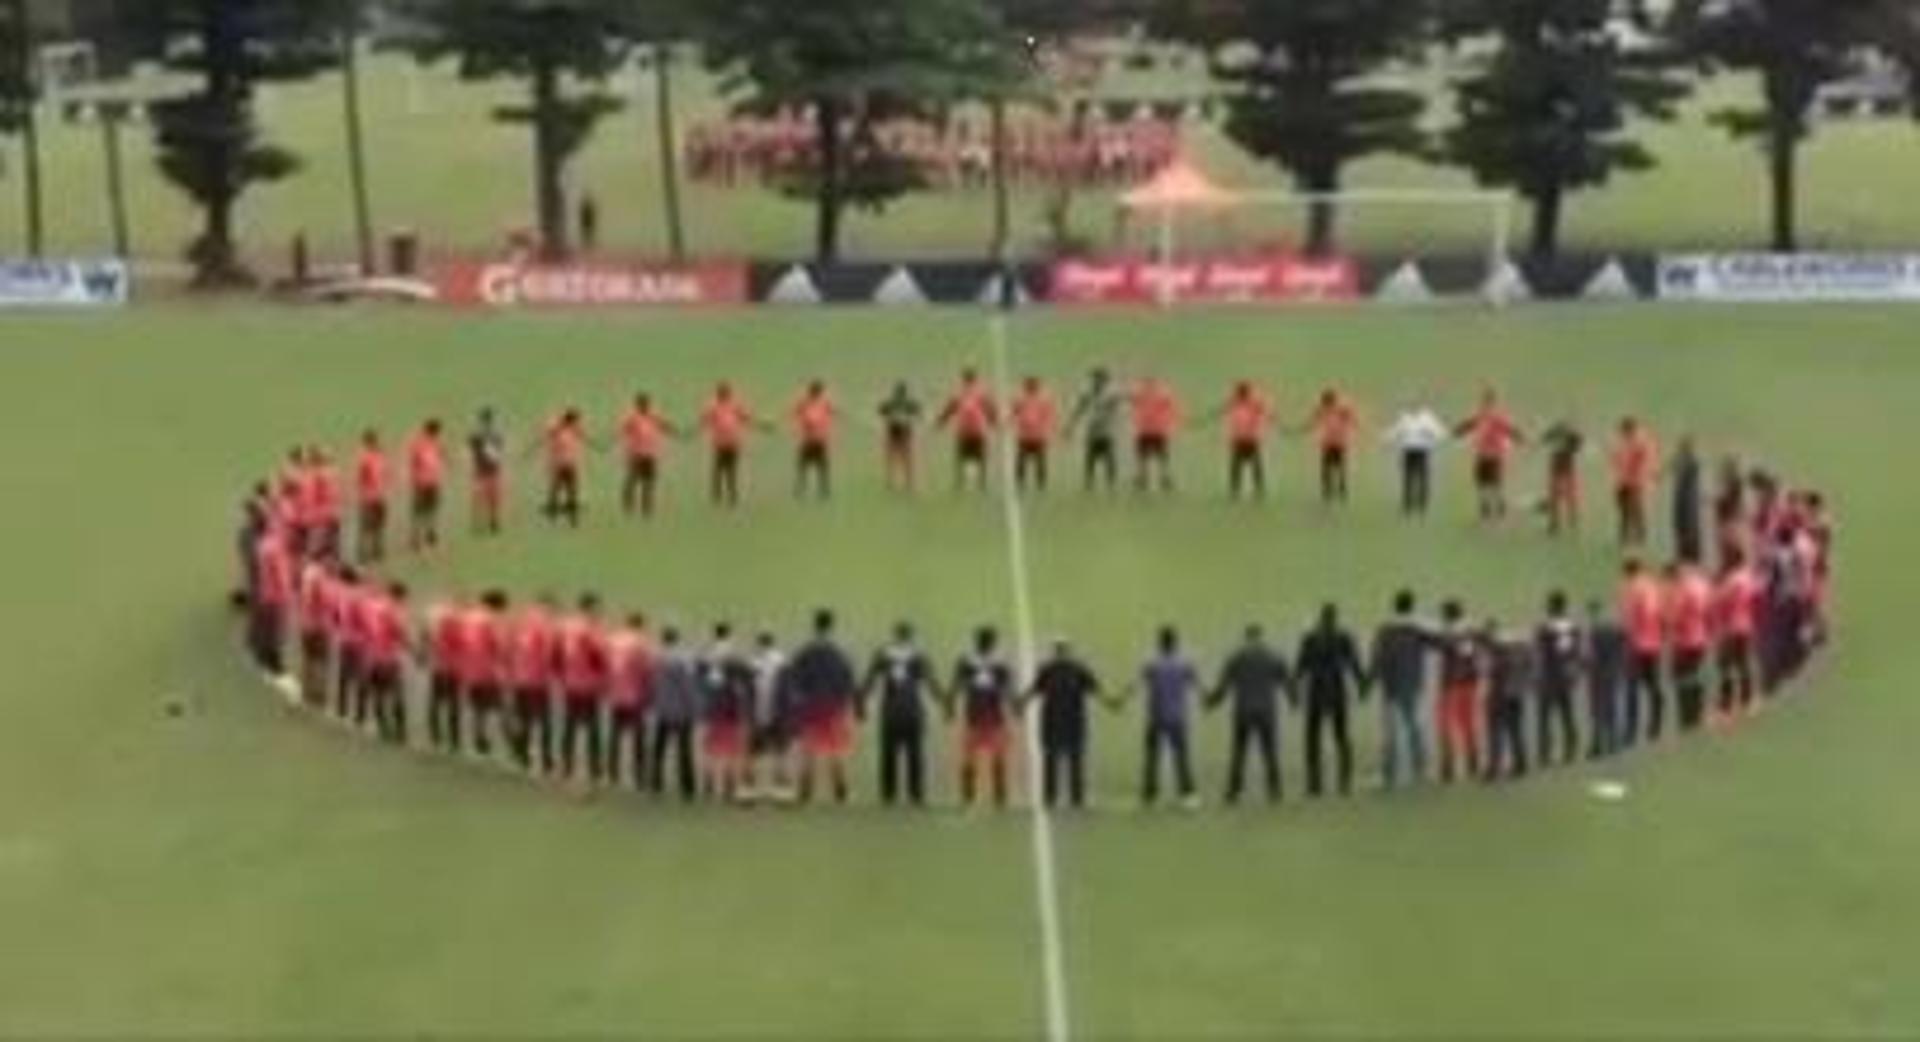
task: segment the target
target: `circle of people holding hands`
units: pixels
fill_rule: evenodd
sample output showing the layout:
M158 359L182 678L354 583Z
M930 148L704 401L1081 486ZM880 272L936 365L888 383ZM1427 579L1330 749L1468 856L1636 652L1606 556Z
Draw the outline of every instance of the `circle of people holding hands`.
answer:
M808 638L786 649L771 632L747 638L723 621L704 636L607 608L595 594L514 602L504 590L440 594L416 615L406 586L383 578L394 470L405 468L407 549L422 554L437 548L449 469L442 423L428 419L409 439L397 468L376 431L365 432L351 470L352 504L327 452L303 445L248 496L237 540L249 652L289 695L395 744L411 744L409 678L423 676L426 738L432 750L496 759L553 781L728 801L849 799L848 765L866 720L873 719L882 802L925 803L929 736L940 719L957 728L960 802L1008 801L1010 756L1029 725L1040 752L1039 799L1082 806L1094 707L1142 703L1141 801L1173 797L1198 804L1191 746L1199 709L1228 710L1226 802L1240 801L1252 769L1269 800L1282 796L1280 725L1291 709L1302 716L1307 792L1351 791L1355 769L1349 720L1355 703L1379 695L1382 784L1520 777L1532 766L1606 757L1669 732L1727 725L1757 710L1825 645L1833 525L1821 495L1727 457L1712 484L1689 438L1665 459L1649 427L1630 417L1618 423L1609 455L1623 576L1612 604L1549 592L1537 622L1507 626L1449 599L1429 618L1413 591L1397 594L1381 624L1363 640L1329 603L1291 647L1251 624L1217 668L1203 671L1171 624L1155 632L1148 658L1125 683L1111 684L1063 637L1023 671L994 627L981 627L949 668L941 668L906 621L864 659L840 639L833 611L816 611ZM912 492L925 420L952 437L955 488L984 489L1001 445L1014 494L1045 492L1058 439L1078 436L1086 489L1111 491L1121 483L1122 438L1130 435L1131 484L1141 494L1172 492L1174 441L1191 426L1224 426L1231 496L1264 496L1266 446L1277 429L1314 437L1323 502L1342 504L1363 423L1351 399L1328 388L1298 426L1283 426L1266 394L1247 381L1191 424L1170 384L1149 376L1128 387L1099 369L1065 410L1041 381L1028 378L1005 405L969 370L936 414L899 383L875 409L889 488ZM524 449L545 462L544 517L577 527L588 454L615 447L624 459L620 506L634 517L656 510L667 446L696 435L708 441L712 502L737 506L749 443L778 429L722 382L693 425L675 423L642 392L604 440L574 407L561 411ZM1401 511L1415 517L1429 510L1435 453L1456 437L1470 447L1478 516L1491 524L1508 515L1510 461L1530 439L1545 446L1545 486L1535 506L1556 535L1579 527L1584 433L1566 419L1529 435L1489 389L1466 418L1449 424L1427 407L1406 409L1381 433L1398 458ZM828 498L841 413L823 382L813 382L792 405L796 496ZM494 413L483 409L467 438L471 529L481 536L503 531L511 449ZM1648 559L1651 500L1661 480L1671 486L1672 562L1656 568Z

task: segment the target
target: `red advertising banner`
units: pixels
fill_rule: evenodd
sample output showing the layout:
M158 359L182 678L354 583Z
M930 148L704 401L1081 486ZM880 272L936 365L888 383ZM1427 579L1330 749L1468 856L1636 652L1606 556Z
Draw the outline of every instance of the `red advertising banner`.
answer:
M458 306L507 308L530 307L617 307L726 305L744 303L748 297L747 265L736 262L699 263L685 266L597 261L550 265L502 262L455 262L441 266L433 276L439 302Z
M1311 258L1293 254L1269 254L1253 256L1223 256L1176 260L1167 264L1139 258L1059 261L1050 269L1049 300L1057 304L1137 304L1163 301L1206 303L1340 301L1360 297L1359 270L1352 258Z

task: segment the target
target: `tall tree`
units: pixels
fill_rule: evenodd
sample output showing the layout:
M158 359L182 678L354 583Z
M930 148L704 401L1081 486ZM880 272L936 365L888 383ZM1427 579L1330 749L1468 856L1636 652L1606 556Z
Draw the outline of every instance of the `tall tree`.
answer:
M644 62L652 77L653 113L658 165L660 174L662 216L669 258L677 263L686 260L687 247L680 178L680 160L674 92L674 69L679 48L685 43L691 21L684 0L632 0L627 10L626 37L635 45L644 49Z
M1757 104L1724 108L1713 119L1739 140L1758 140L1766 157L1770 190L1771 246L1778 251L1794 251L1800 246L1798 219L1798 164L1801 147L1814 130L1812 110L1822 87L1855 74L1861 49L1879 43L1889 15L1911 0L1677 0L1671 15L1673 32L1688 52L1710 70L1730 69L1757 75L1762 93Z
M253 277L242 262L236 245L235 220L239 201L252 185L280 180L299 170L298 156L262 139L254 114L255 91L263 83L308 77L336 63L338 55L330 7L307 0L147 0L121 5L113 32L132 41L135 48L199 79L195 90L151 105L159 168L165 177L203 209L204 227L187 252L195 268L195 285L204 288L250 284Z
M792 197L812 200L816 207L816 258L834 262L840 254L842 221L848 206L876 210L927 184L917 165L887 147L878 131L891 120L929 120L954 99L990 96L1007 68L1002 43L1012 39L992 9L981 0L811 0L714 0L703 7L708 64L726 75L725 86L741 112L768 112L790 107L810 110L815 138L810 161L778 174L777 189Z
M1205 48L1214 77L1226 86L1226 134L1249 153L1285 168L1301 191L1317 196L1308 209L1307 246L1314 253L1330 252L1336 240L1336 202L1326 196L1341 189L1343 169L1351 162L1380 153L1421 154L1427 143L1420 123L1427 99L1422 91L1392 85L1380 77L1398 63L1418 61L1432 21L1426 0L1169 0L1156 22L1162 32Z
M34 24L27 0L0 0L0 136L16 136L20 139L27 255L38 258L44 250L44 210L37 112L39 92L35 68Z
M360 55L367 16L364 0L329 0L335 7L335 20L340 52L343 116L357 259L362 276L371 276L378 270L367 168L360 69Z
M1655 157L1630 134L1629 120L1637 116L1670 121L1689 88L1671 55L1651 46L1628 50L1616 30L1614 0L1446 0L1442 16L1443 34L1452 39L1492 37L1494 49L1474 61L1472 71L1455 82L1457 120L1442 134L1441 155L1471 172L1482 185L1514 188L1532 207L1531 253L1547 258L1558 253L1564 203L1571 192L1605 185L1616 173L1644 171L1655 165Z
M629 57L627 0L397 0L398 10L415 20L420 31L410 38L410 48L423 60L457 57L460 75L467 80L513 79L525 82L528 93L526 103L496 108L495 120L528 126L532 137L535 203L541 256L547 260L562 260L572 253L565 174L568 163L591 138L598 124L623 106L607 87L607 80Z

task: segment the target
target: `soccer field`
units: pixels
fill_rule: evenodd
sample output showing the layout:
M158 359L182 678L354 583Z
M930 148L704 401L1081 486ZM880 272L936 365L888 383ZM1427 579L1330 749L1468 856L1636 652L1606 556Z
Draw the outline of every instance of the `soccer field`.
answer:
M460 432L475 405L496 404L519 441L549 412L575 402L603 422L641 386L683 419L722 376L771 413L816 375L862 415L896 377L935 397L963 365L993 362L983 314L912 310L487 317L373 310L293 312L214 305L0 319L0 401L14 434L4 442L7 666L0 765L0 1034L969 1037L1043 1037L1045 985L1029 812L954 812L950 734L935 732L934 811L883 812L863 757L854 807L790 812L683 808L624 796L582 802L489 770L377 746L290 712L246 664L226 601L239 494L294 441L321 440L343 454L365 424L399 432L436 413ZM1303 803L1297 716L1283 727L1289 802L1191 813L1134 810L1140 723L1131 712L1095 721L1097 810L1052 817L1067 1008L1074 1037L1858 1037L1920 1034L1920 993L1908 964L1919 928L1915 660L1906 619L1920 490L1901 461L1920 375L1912 310L1564 307L1510 310L1023 313L1009 320L1011 368L1071 388L1091 365L1169 376L1192 408L1212 404L1236 377L1264 381L1294 421L1324 383L1348 388L1375 422L1416 396L1459 413L1490 380L1528 423L1572 413L1595 430L1634 410L1664 433L1754 453L1826 491L1840 521L1835 648L1791 696L1729 736L1704 735L1522 783ZM1608 595L1616 562L1597 505L1582 540L1552 545L1528 516L1492 532L1471 524L1464 457L1445 457L1436 516L1416 526L1396 517L1386 451L1362 452L1350 508L1322 510L1298 439L1280 449L1276 496L1260 507L1227 502L1218 433L1194 433L1177 448L1182 491L1173 499L1090 498L1065 488L1021 505L1035 631L1071 635L1111 681L1134 671L1158 623L1179 622L1209 669L1249 619L1293 637L1327 597L1368 629L1399 585L1529 620L1548 586ZM531 476L522 467L508 538L402 568L415 586L583 590L697 626L723 616L795 637L815 604L836 606L857 649L869 649L897 616L916 620L943 664L975 623L1014 624L1007 513L1000 498L948 493L942 449L916 499L883 492L875 435L847 430L832 504L793 502L785 436L752 449L747 507L722 515L701 501L702 453L681 447L670 460L664 515L645 525L616 518L614 462L594 466L584 530L555 532L533 518ZM1227 722L1211 717L1195 740L1202 791L1219 802ZM1377 704L1357 714L1362 779L1377 768ZM1628 799L1601 803L1586 790L1599 777L1625 781Z

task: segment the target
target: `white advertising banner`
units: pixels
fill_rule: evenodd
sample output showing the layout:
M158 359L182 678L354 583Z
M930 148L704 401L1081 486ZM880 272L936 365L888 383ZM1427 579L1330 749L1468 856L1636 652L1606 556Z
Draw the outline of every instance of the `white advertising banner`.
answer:
M1665 255L1660 257L1657 284L1661 300L1742 302L1866 302L1907 301L1920 303L1920 254L1866 253L1740 253Z
M123 305L129 298L131 276L127 265L121 260L97 259L93 260L0 260L0 307L109 307Z

